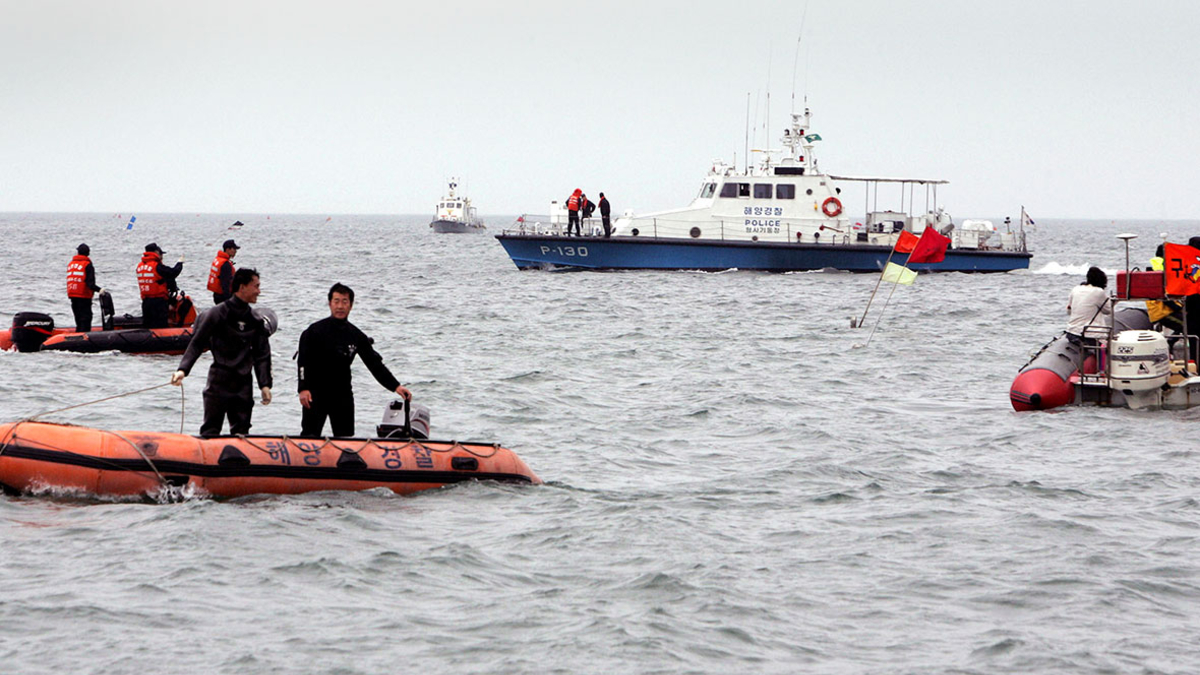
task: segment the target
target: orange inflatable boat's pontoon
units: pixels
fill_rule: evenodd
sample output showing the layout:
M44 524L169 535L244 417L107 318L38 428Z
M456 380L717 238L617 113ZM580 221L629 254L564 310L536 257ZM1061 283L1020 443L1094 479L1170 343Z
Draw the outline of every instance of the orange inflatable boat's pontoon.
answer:
M19 422L0 425L0 484L6 491L19 493L52 490L77 491L99 496L157 496L166 488L190 488L202 495L234 497L256 494L291 494L323 490L363 490L382 487L404 494L470 480L495 480L537 484L542 482L513 451L494 444L406 439L318 439L259 436L202 438L183 434L136 431L108 431L85 427L41 422Z

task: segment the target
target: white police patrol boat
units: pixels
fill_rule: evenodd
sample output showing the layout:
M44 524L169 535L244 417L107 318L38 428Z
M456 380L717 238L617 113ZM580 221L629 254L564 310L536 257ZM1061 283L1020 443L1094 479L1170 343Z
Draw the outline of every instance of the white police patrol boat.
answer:
M637 215L627 213L615 221L613 237L600 237L595 217L585 237L567 237L565 212L553 202L550 216L521 215L512 226L496 236L518 268L758 270L781 271L831 269L875 273L883 267L902 231L919 234L930 225L953 240L943 262L912 265L922 271L1001 272L1028 268L1032 255L1026 248L1024 217L1016 230L999 231L990 221L965 221L956 227L949 214L937 205L937 186L947 182L941 180L837 176L820 172L812 150L821 137L810 129L811 112L807 107L803 113L791 113L791 124L780 139L787 150L764 150L762 161L741 171L722 162L714 162L693 201L687 207ZM862 185L867 200L862 221L847 215L842 186ZM880 183L900 189L900 210L874 210ZM923 213L911 214L917 187L926 193ZM894 261L904 263L902 253Z
M458 183L456 178L452 178L448 180L447 194L438 203L435 209L435 216L430 225L434 232L443 233L454 233L481 232L486 229L483 221L479 217L469 198L457 194Z

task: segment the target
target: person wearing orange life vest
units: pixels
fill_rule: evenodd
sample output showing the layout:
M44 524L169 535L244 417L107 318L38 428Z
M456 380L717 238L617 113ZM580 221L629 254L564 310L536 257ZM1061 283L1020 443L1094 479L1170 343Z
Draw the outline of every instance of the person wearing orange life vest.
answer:
M573 226L578 235L580 232L580 212L582 205L582 193L581 189L575 189L571 196L567 199L568 219L568 223L565 235L570 236Z
M232 295L231 285L235 269L232 260L240 248L232 238L224 242L222 250L218 252L210 268L210 273L208 278L207 289L213 292L213 298L214 304L219 304L229 299Z
M69 263L67 273L67 293L71 303L77 332L90 332L92 325L92 300L96 292L101 292L105 290L96 284L94 267L89 257L91 248L84 242L77 247L77 253Z
M136 269L139 290L142 300L143 328L164 328L168 326L169 307L168 302L168 295L177 289L176 279L182 269L183 259L182 254L174 267L168 267L162 263L163 250L155 242L146 245L144 254Z

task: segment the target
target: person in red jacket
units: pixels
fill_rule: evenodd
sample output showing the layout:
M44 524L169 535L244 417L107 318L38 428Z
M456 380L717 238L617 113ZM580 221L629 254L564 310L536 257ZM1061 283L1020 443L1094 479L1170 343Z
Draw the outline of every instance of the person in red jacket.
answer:
M224 242L222 250L218 252L210 268L210 273L208 278L207 289L213 292L213 298L214 304L219 304L229 299L232 295L231 285L235 270L232 260L240 248L232 238Z
M567 199L568 219L568 224L565 235L570 236L573 226L578 235L580 232L580 212L582 205L582 194L581 189L575 189L571 196Z
M77 253L69 263L67 273L67 293L71 303L77 332L90 332L92 325L92 300L96 292L105 291L96 284L94 267L89 257L90 253L90 248L85 242L77 246Z
M176 278L182 270L183 256L173 268L162 264L163 251L155 242L146 245L144 254L136 269L139 291L142 299L143 323L144 328L164 328L168 326L169 307L168 298L170 291L177 290Z

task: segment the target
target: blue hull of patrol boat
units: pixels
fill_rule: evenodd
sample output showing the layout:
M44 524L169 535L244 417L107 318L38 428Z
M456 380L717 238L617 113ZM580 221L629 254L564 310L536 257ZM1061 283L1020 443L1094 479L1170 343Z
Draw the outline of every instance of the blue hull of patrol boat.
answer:
M725 270L730 269L772 271L776 272L818 270L829 268L853 272L878 272L883 268L892 248L885 246L726 241L618 236L610 238L502 234L496 236L518 268L531 269L557 267L587 269ZM940 272L1004 272L1028 268L1032 254L1027 252L991 250L960 250L950 249L941 263L911 265L913 270ZM908 255L899 253L890 259L903 265Z

